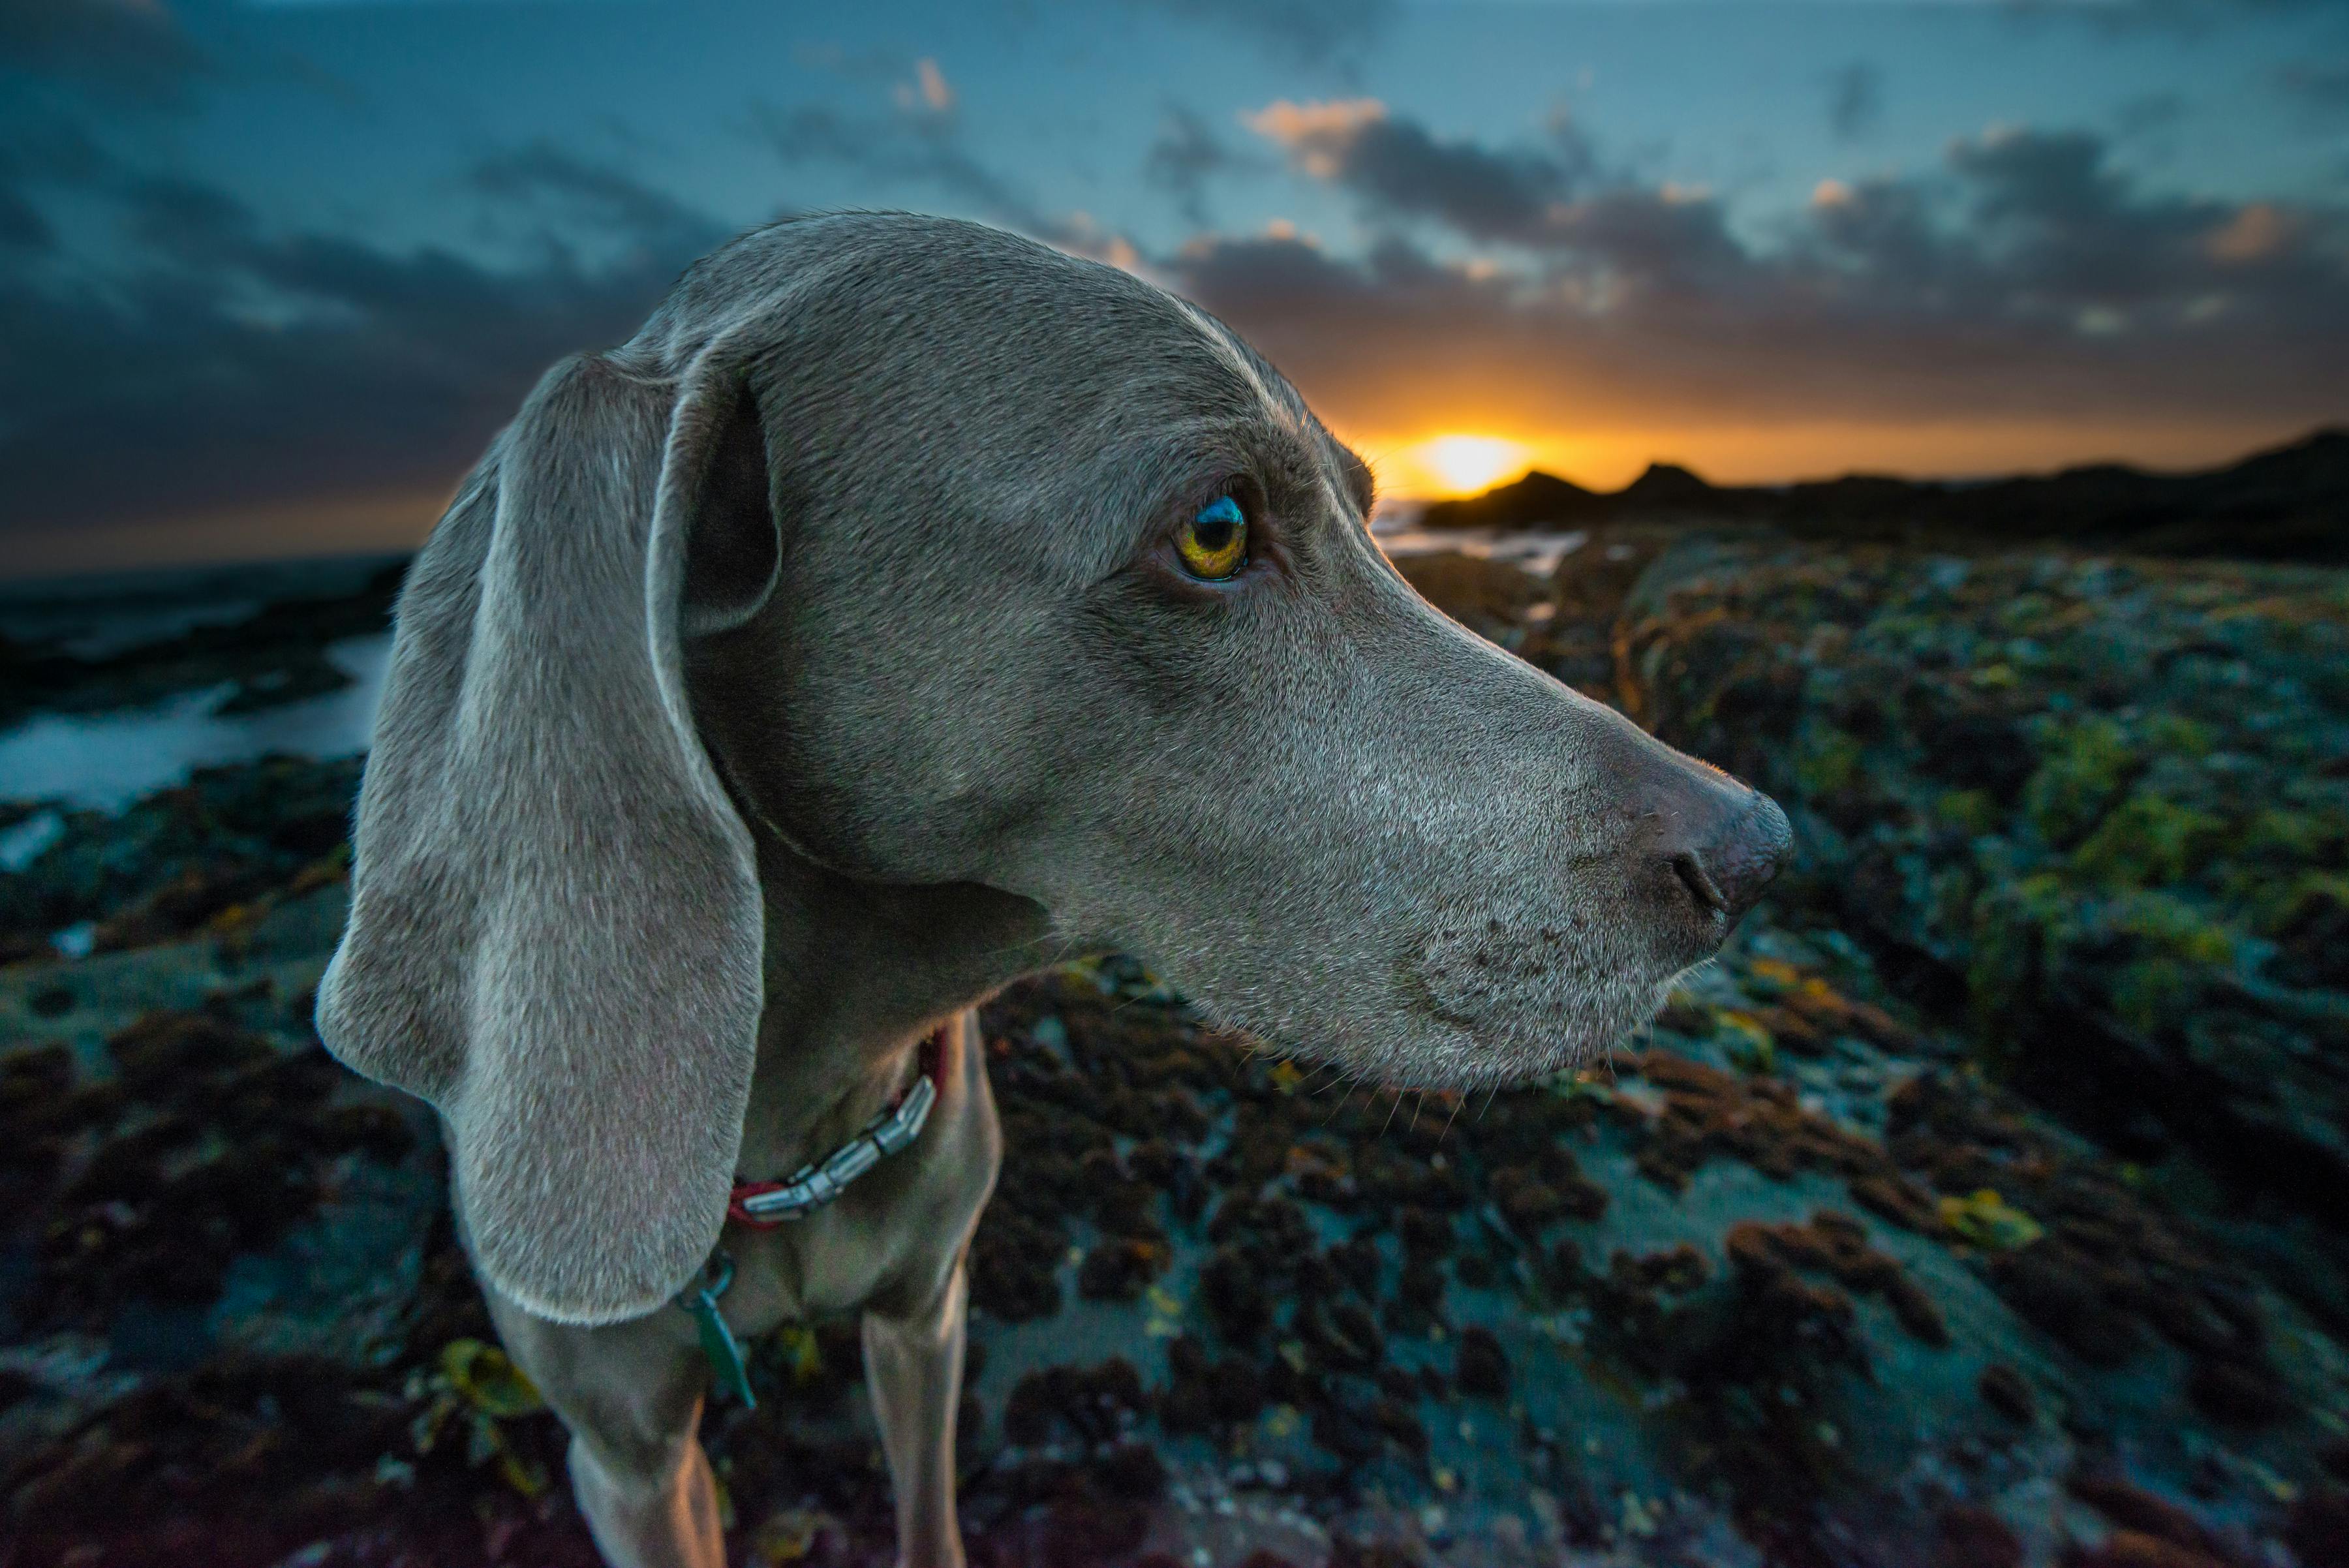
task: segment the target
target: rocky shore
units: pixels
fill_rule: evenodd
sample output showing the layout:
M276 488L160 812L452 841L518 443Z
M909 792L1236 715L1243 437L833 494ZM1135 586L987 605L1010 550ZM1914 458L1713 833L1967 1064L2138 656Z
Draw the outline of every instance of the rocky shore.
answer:
M1652 1029L1573 1075L1471 1102L1343 1084L1218 1032L1130 961L1075 964L1012 987L983 1013L1008 1161L977 1246L962 1495L974 1563L1035 1565L1723 1563L1984 1568L2343 1568L2349 1545L2349 573L2323 566L1829 543L1743 519L1723 527L1600 523L1547 573L1459 552L1406 557L1413 582L1477 630L1776 794L1795 819L1800 864L1717 961L1688 978ZM199 770L117 812L56 797L0 805L0 1562L16 1565L592 1563L563 1484L559 1428L500 1355L449 1231L431 1117L338 1070L309 1033L309 998L342 918L352 758L275 756ZM742 1563L887 1562L889 1501L848 1324L812 1324L754 1347L757 1410L715 1401L704 1423ZM216 703L319 701L303 650L380 629L384 584L159 645L86 659L35 640L6 650L81 713L221 688Z

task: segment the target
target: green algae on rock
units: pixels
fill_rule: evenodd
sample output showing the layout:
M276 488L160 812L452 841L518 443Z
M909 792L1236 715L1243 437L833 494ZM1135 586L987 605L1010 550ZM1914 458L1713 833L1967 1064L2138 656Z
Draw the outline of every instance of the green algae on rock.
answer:
M2253 1114L2323 1116L2344 907L2339 584L2326 574L2040 556L1961 559L1616 529L1541 577L1456 571L1503 641L1783 794L1809 859L1713 963L1685 977L1651 1033L1552 1081L1467 1098L1334 1083L1219 1031L1132 960L1089 960L1010 988L981 1012L1008 1160L972 1254L974 1314L960 1449L967 1540L978 1564L1718 1563L1792 1564L2219 1561L2319 1566L2342 1536L2337 1435L2349 1412L2340 1232L2274 1203L2215 1154ZM120 1561L593 1563L561 1485L561 1428L483 1369L490 1326L443 1212L430 1120L327 1070L301 1018L340 914L340 824L353 770L282 759L206 773L112 819L22 802L0 822L55 815L0 893L23 943L0 971L0 1186L29 1275L0 1274L0 1456L18 1562L60 1565L96 1542ZM759 1407L715 1407L703 1426L738 1548L759 1561L879 1561L890 1542L890 1498L861 1398L856 1325L823 1322L748 1346ZM156 1325L196 1321L193 1366L163 1365ZM111 933L79 958L57 948L53 920ZM176 1230L141 1195L157 1180L190 1205ZM125 1311L123 1279L178 1294ZM2302 1056L2262 1101L2257 1073Z
M1695 538L1669 552L1643 577L1618 625L1619 687L1659 733L1703 755L1728 755L1795 812L1801 860L1791 888L1885 950L1911 954L1965 989L1985 1065L2107 1131L2141 1116L2268 1183L2335 1204L2349 1189L2349 1080L2333 1066L2349 1050L2349 991L2342 990L2349 844L2349 583L2340 572L2208 562L2096 559L2049 553L1961 557Z

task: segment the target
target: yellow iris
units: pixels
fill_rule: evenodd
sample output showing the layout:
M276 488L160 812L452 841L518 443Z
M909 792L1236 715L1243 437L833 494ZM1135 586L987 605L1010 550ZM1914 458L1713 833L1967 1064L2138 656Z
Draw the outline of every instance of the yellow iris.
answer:
M1209 504L1181 530L1175 544L1186 569L1194 576L1209 581L1228 579L1247 563L1247 523L1237 502L1227 494Z

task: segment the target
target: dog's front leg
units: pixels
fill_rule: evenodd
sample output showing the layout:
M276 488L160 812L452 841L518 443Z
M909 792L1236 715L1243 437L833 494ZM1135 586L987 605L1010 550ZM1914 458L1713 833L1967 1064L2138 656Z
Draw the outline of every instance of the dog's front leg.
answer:
M964 1557L956 1513L955 1469L956 1427L966 1340L967 1289L964 1263L958 1258L935 1299L899 1316L869 1307L862 1318L862 1335L867 1377L893 1480L901 1568L961 1568Z
M570 1433L568 1461L575 1501L602 1554L612 1568L725 1568L725 1551L712 1473L696 1434L709 1371L688 1314L665 1307L643 1318L590 1329L537 1319L491 1290L484 1292L508 1354L533 1380Z

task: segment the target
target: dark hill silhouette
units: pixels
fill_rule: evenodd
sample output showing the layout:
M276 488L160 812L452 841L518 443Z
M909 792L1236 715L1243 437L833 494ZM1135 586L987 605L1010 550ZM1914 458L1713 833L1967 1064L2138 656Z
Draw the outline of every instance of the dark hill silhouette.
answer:
M2349 429L2328 428L2220 469L2162 474L2111 462L1988 481L1914 481L1867 473L1781 486L1714 486L1684 468L1658 462L1619 493L1596 493L1539 470L1473 498L1431 504L1421 521L1427 528L1589 526L1619 522L1752 522L1771 524L1802 536L1953 545L2049 542L2139 553L2349 563Z

